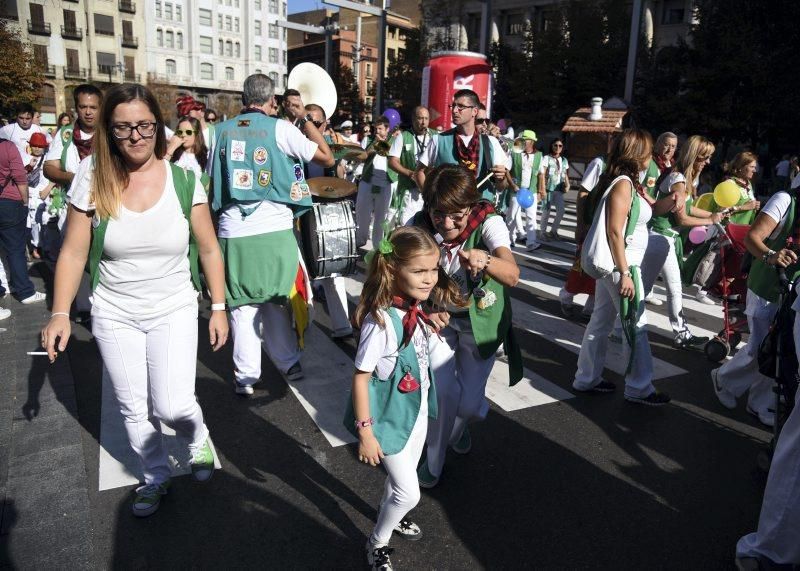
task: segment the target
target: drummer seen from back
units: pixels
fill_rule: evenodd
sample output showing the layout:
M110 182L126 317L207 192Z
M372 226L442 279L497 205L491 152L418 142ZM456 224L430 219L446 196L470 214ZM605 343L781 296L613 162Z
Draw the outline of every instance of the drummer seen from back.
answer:
M331 150L311 118L303 117L297 121L299 127L271 116L276 110L273 81L267 76L257 72L244 81L242 100L245 108L242 114L216 126L217 140L212 159L212 181L211 204L218 217L218 235L225 262L226 284L226 301L230 310L231 329L234 335L234 389L237 394L247 396L254 394L253 385L260 381L262 342L274 364L290 381L303 378L300 357L304 332L308 322L308 280L300 260L300 253L293 231L293 221L311 208L310 190L305 178L303 163L313 162L325 167L333 167L334 159Z

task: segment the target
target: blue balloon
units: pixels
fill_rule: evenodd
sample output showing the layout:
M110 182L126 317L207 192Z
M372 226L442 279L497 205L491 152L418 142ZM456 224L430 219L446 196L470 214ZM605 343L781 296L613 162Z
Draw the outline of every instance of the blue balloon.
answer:
M398 111L392 108L384 109L383 116L389 120L390 125L389 126L390 130L392 130L401 123L401 117Z
M531 207L534 203L534 196L530 189L526 188L521 188L517 193L516 199L518 204L523 208L527 208Z

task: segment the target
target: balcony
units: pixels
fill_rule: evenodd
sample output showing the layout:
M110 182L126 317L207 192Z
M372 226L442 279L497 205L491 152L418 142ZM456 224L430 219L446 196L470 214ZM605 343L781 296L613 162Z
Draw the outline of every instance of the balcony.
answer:
M125 13L135 14L136 10L136 6L135 3L129 0L120 0L118 5L121 12L127 12Z
M82 28L75 27L71 26L65 27L63 24L61 27L61 34L62 38L68 39L81 40L83 39L83 32Z
M87 70L84 68L76 68L64 67L64 79L69 79L86 80L87 76Z
M55 65L43 65L42 67L45 77L51 78L55 78L56 74L56 70Z
M141 83L141 74L130 73L126 71L124 75L124 81L127 83Z
M30 34L47 36L51 36L51 28L50 23L42 22L33 22L30 20L27 21L28 33Z
M122 41L122 46L128 48L138 48L138 38L133 36L123 36Z

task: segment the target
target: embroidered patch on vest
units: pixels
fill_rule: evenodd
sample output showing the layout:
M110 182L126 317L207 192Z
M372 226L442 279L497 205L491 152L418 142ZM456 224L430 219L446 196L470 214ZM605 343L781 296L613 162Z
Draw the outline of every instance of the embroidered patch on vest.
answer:
M231 154L230 161L241 162L245 161L246 147L245 141L235 140L231 140Z
M655 177L649 177L648 176L647 181L645 186L649 188L655 187L656 179Z
M271 171L263 169L259 171L258 178L258 184L264 187L268 186L271 178Z
M249 190L253 188L253 171L246 169L233 169L233 188L243 190Z
M263 165L267 162L268 154L266 148L262 147L257 147L253 153L253 159L256 165Z
M303 196L303 191L299 182L294 182L291 186L290 192L290 196L291 200L296 201L300 201Z
M248 119L240 119L237 123L237 127L249 127L250 125L250 120Z
M295 178L298 182L304 180L304 173L302 165L298 164L294 164L294 174Z
M485 296L477 302L477 308L483 310L488 308L495 304L497 300L496 294L490 290L486 290Z
M303 198L304 197L310 197L310 189L309 185L304 182L300 184L300 186Z
M70 140L72 134L72 130L64 130L62 133L62 139L63 143L68 143Z

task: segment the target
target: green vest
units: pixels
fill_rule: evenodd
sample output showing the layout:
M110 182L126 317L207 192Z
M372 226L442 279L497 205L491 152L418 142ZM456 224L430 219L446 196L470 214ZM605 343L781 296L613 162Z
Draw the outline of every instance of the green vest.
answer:
M198 250L192 229L191 220L191 214L195 185L195 175L193 171L186 171L173 163L169 163L172 173L174 186L183 214L189 225L190 236L189 241L189 258L192 283L197 291L201 291L201 284L199 275ZM90 249L87 264L90 276L91 289L93 292L99 282L99 267L103 253L105 236L110 219L106 218L97 220L97 214L93 220L93 228Z
M645 190L651 197L655 198L657 193L657 183L661 175L660 169L655 161L651 159L646 172L644 183Z
M751 225L754 221L757 214L756 210L746 210L729 215L728 222L731 223L745 225ZM735 206L741 206L751 201L752 199L750 195L753 191L752 184L748 182L748 188L740 188L740 198ZM712 212L716 212L723 209L721 209L712 198Z
M543 155L540 151L536 151L534 154L533 162L531 170L531 177L528 188L534 193L538 191L538 173L541 163ZM521 187L522 179L522 153L512 152L512 176L514 179L516 184Z
M372 426L373 433L378 441L385 455L398 454L406 445L421 409L421 389L406 393L400 391L398 385L408 371L417 381L421 380L419 363L413 342L398 350L396 365L389 379L380 379L373 371L368 388L370 414L374 422ZM435 418L439 415L433 374L429 366L430 387L428 391L428 417ZM355 427L355 417L352 396L347 407L343 423L346 428L358 439L358 431ZM393 307L386 310L391 319L391 324L384 324L394 328L399 343L403 336L403 328L399 312Z
M410 170L416 170L417 159L416 158L416 143L414 133L406 130L401 133L403 144L400 158L399 159L402 166ZM406 191L417 187L416 183L409 177L398 173L398 179L397 194L402 196ZM428 131L428 137L432 137L429 129Z
M747 281L748 288L762 298L773 303L778 303L780 291L777 269L765 263L762 258L754 258ZM791 201L786 220L779 234L775 239L765 241L768 248L778 252L786 246L786 242L796 223L796 199L792 194ZM786 273L790 280L794 280L800 273L800 261L786 268Z
M428 166L432 167L443 164L461 164L456 154L456 144L455 142L456 132L455 128L438 135L435 164ZM494 162L493 157L493 148L487 135L478 135L476 131L475 136L480 136L478 169L476 175L476 180L480 181L487 176ZM491 178L484 186L482 193L482 199L487 200L494 203L495 197L494 184ZM489 156L489 161L485 160L487 152Z
M376 155L374 154L368 158L362 172L362 180L371 185L374 172L374 166L373 162ZM390 183L398 182L398 174L388 166L388 151L387 153L387 177ZM368 151L373 148L377 141L377 138L371 141L365 149Z
M216 144L214 148L212 182L213 193L212 208L216 213L236 203L245 217L252 213L264 201L285 204L293 210L295 217L299 217L312 207L310 191L301 162L286 155L279 149L276 139L277 119L255 111L249 111L216 126Z

